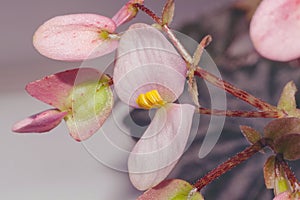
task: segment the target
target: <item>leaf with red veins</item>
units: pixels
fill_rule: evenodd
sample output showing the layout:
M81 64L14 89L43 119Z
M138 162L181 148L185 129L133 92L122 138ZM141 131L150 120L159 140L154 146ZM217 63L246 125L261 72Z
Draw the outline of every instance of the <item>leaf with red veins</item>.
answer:
M279 61L289 61L300 57L300 40L299 36L300 22L299 24L300 16L300 0L263 0L257 9L252 19L250 26L250 32L251 38L257 51L263 56L269 59Z
M31 116L15 124L12 129L14 132L23 133L40 133L47 132L51 130L56 127L67 114L67 112L62 112L56 109L50 109L48 110L47 110Z
M109 34L114 32L116 28L115 22L111 19L103 16L92 14L70 14L72 15L57 16L47 21L36 30L33 39L33 44L38 51L43 55L50 58L58 60L74 61L95 58L109 53L116 49L118 44L117 40L109 38Z
M194 106L187 104L168 104L159 109L158 109L150 125L135 146L129 156L128 163L129 176L132 183L138 190L145 190L155 186L165 179L174 167L184 152L190 131L195 108Z
M158 185L148 190L143 194L139 197L138 196L137 200L187 200L189 195L189 194L193 188L193 186L187 182L183 180L177 179L169 179L171 180L166 180L162 182ZM191 196L190 196L189 200L204 200L204 199L200 193L196 192Z
M138 9L132 5L136 3L141 4L145 3L144 2L144 0L131 0L123 6L113 17L112 19L115 23L117 27L131 20L137 15L138 11Z

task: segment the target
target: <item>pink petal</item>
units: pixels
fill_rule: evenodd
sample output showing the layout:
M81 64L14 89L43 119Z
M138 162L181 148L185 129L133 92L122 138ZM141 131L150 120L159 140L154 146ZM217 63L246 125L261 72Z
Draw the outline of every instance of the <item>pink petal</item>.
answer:
M61 72L45 77L39 80L29 83L26 87L27 92L32 96L40 100L61 110L65 110L69 108L71 104L67 100L74 86L76 79L76 83L97 79L101 76L100 72L95 69L89 68L74 69Z
M14 132L23 133L33 133L31 132L40 133L49 131L57 126L65 116L66 116L67 112L62 112L56 109L51 109L47 110L31 116L15 124L12 129Z
M137 200L164 200L187 199L190 192L193 188L193 186L187 182L183 180L177 179L171 179L169 180L165 180L155 187L150 189L140 196ZM191 200L203 200L203 198L201 194L197 192L192 196Z
M275 200L290 200L295 199L291 197L291 193L289 192L284 192L282 193L281 193L274 198L272 199Z
M192 120L195 109L192 105L184 104L167 104L165 107L158 109L151 123L140 140L137 143L130 154L128 162L128 167L130 179L135 187L140 190L145 190L158 184L167 177L167 176L176 164L178 160L184 152L188 137L190 132Z
M121 100L133 107L138 107L136 103L136 98L141 94L156 89L165 101L172 102L176 100L182 93L184 86L186 71L186 65L184 61L171 44L158 30L150 26L143 24L134 24L129 30L125 32L120 41L118 51L113 77L116 91Z
M135 17L138 11L139 10L131 5L135 3L143 4L144 2L144 0L131 0L123 6L114 16L112 19L115 23L117 27L123 24L124 23L129 21Z
M80 141L85 140L92 136L103 124L110 114L112 109L113 103L113 95L111 90L109 86L105 85L101 86L101 84L99 85L98 81L76 85L73 90L72 95L72 105L70 114L66 118L66 122L68 126L71 135L75 140Z
M89 58L93 58L112 52L117 47L118 41L108 39L104 40L100 35L101 31L106 31L109 33L113 33L116 28L114 21L109 18L103 16L92 14L71 14L73 15L58 16L49 20L39 27L35 33L33 39L33 43L36 49L43 55L50 58L60 60L67 60L71 61L76 60L83 60Z
M283 61L287 61L298 58L300 57L300 40L299 36L300 24L300 0L263 0L256 11L251 22L250 29L250 35L255 47L259 53L263 56L272 60Z

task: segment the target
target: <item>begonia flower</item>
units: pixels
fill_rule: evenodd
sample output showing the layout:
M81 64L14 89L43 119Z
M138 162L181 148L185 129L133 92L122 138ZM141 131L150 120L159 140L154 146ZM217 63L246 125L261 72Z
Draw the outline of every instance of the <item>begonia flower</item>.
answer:
M26 90L29 94L37 99L55 107L55 109L50 109L31 116L15 124L12 129L14 132L25 133L33 133L31 132L41 133L49 131L54 128L64 119L69 129L71 135L75 140L80 141L87 139L95 133L102 125L111 112L113 101L112 91L109 86L110 78L93 68L83 68L77 69L69 70L45 77L43 79L32 82L26 86Z
M300 57L300 42L299 33L300 25L299 21L300 15L300 2L297 0L263 0L260 4L253 16L250 26L250 35L254 45L257 51L263 56L269 59L279 61L289 61Z
M123 34L119 44L113 77L116 93L122 101L134 108L147 109L157 109L155 115L146 131L134 147L129 156L128 163L128 167L130 179L134 186L140 190L145 190L158 184L167 177L183 153L189 136L195 107L188 104L179 104L173 103L180 96L183 91L186 78L186 64L168 40L156 29L150 26L143 24L134 24Z
M95 14L74 14L59 16L53 18L47 21L38 28L33 37L33 45L41 54L52 59L70 61L82 60L95 58L109 53L117 49L119 37L115 33L116 28L136 16L137 10L131 5L135 3L143 3L143 0L131 0L123 7L122 7L112 19L107 17Z

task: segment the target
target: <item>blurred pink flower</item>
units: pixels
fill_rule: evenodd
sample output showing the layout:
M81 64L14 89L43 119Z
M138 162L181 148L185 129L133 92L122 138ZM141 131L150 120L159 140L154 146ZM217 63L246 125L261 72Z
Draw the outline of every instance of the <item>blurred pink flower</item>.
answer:
M257 51L263 56L269 59L279 61L287 61L299 58L300 56L300 40L299 33L300 25L299 21L300 17L300 0L263 0L257 9L252 19L250 26L250 35L254 45Z

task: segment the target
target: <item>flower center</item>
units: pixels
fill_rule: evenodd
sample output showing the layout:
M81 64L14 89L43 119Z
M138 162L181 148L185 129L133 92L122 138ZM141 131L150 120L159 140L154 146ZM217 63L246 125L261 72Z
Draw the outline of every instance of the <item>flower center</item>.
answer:
M99 37L103 40L105 40L109 38L109 32L105 30L101 30L99 33Z
M161 97L158 91L156 90L152 90L144 94L140 94L136 100L136 102L140 108L149 109L157 107L161 107L167 103L161 98Z

